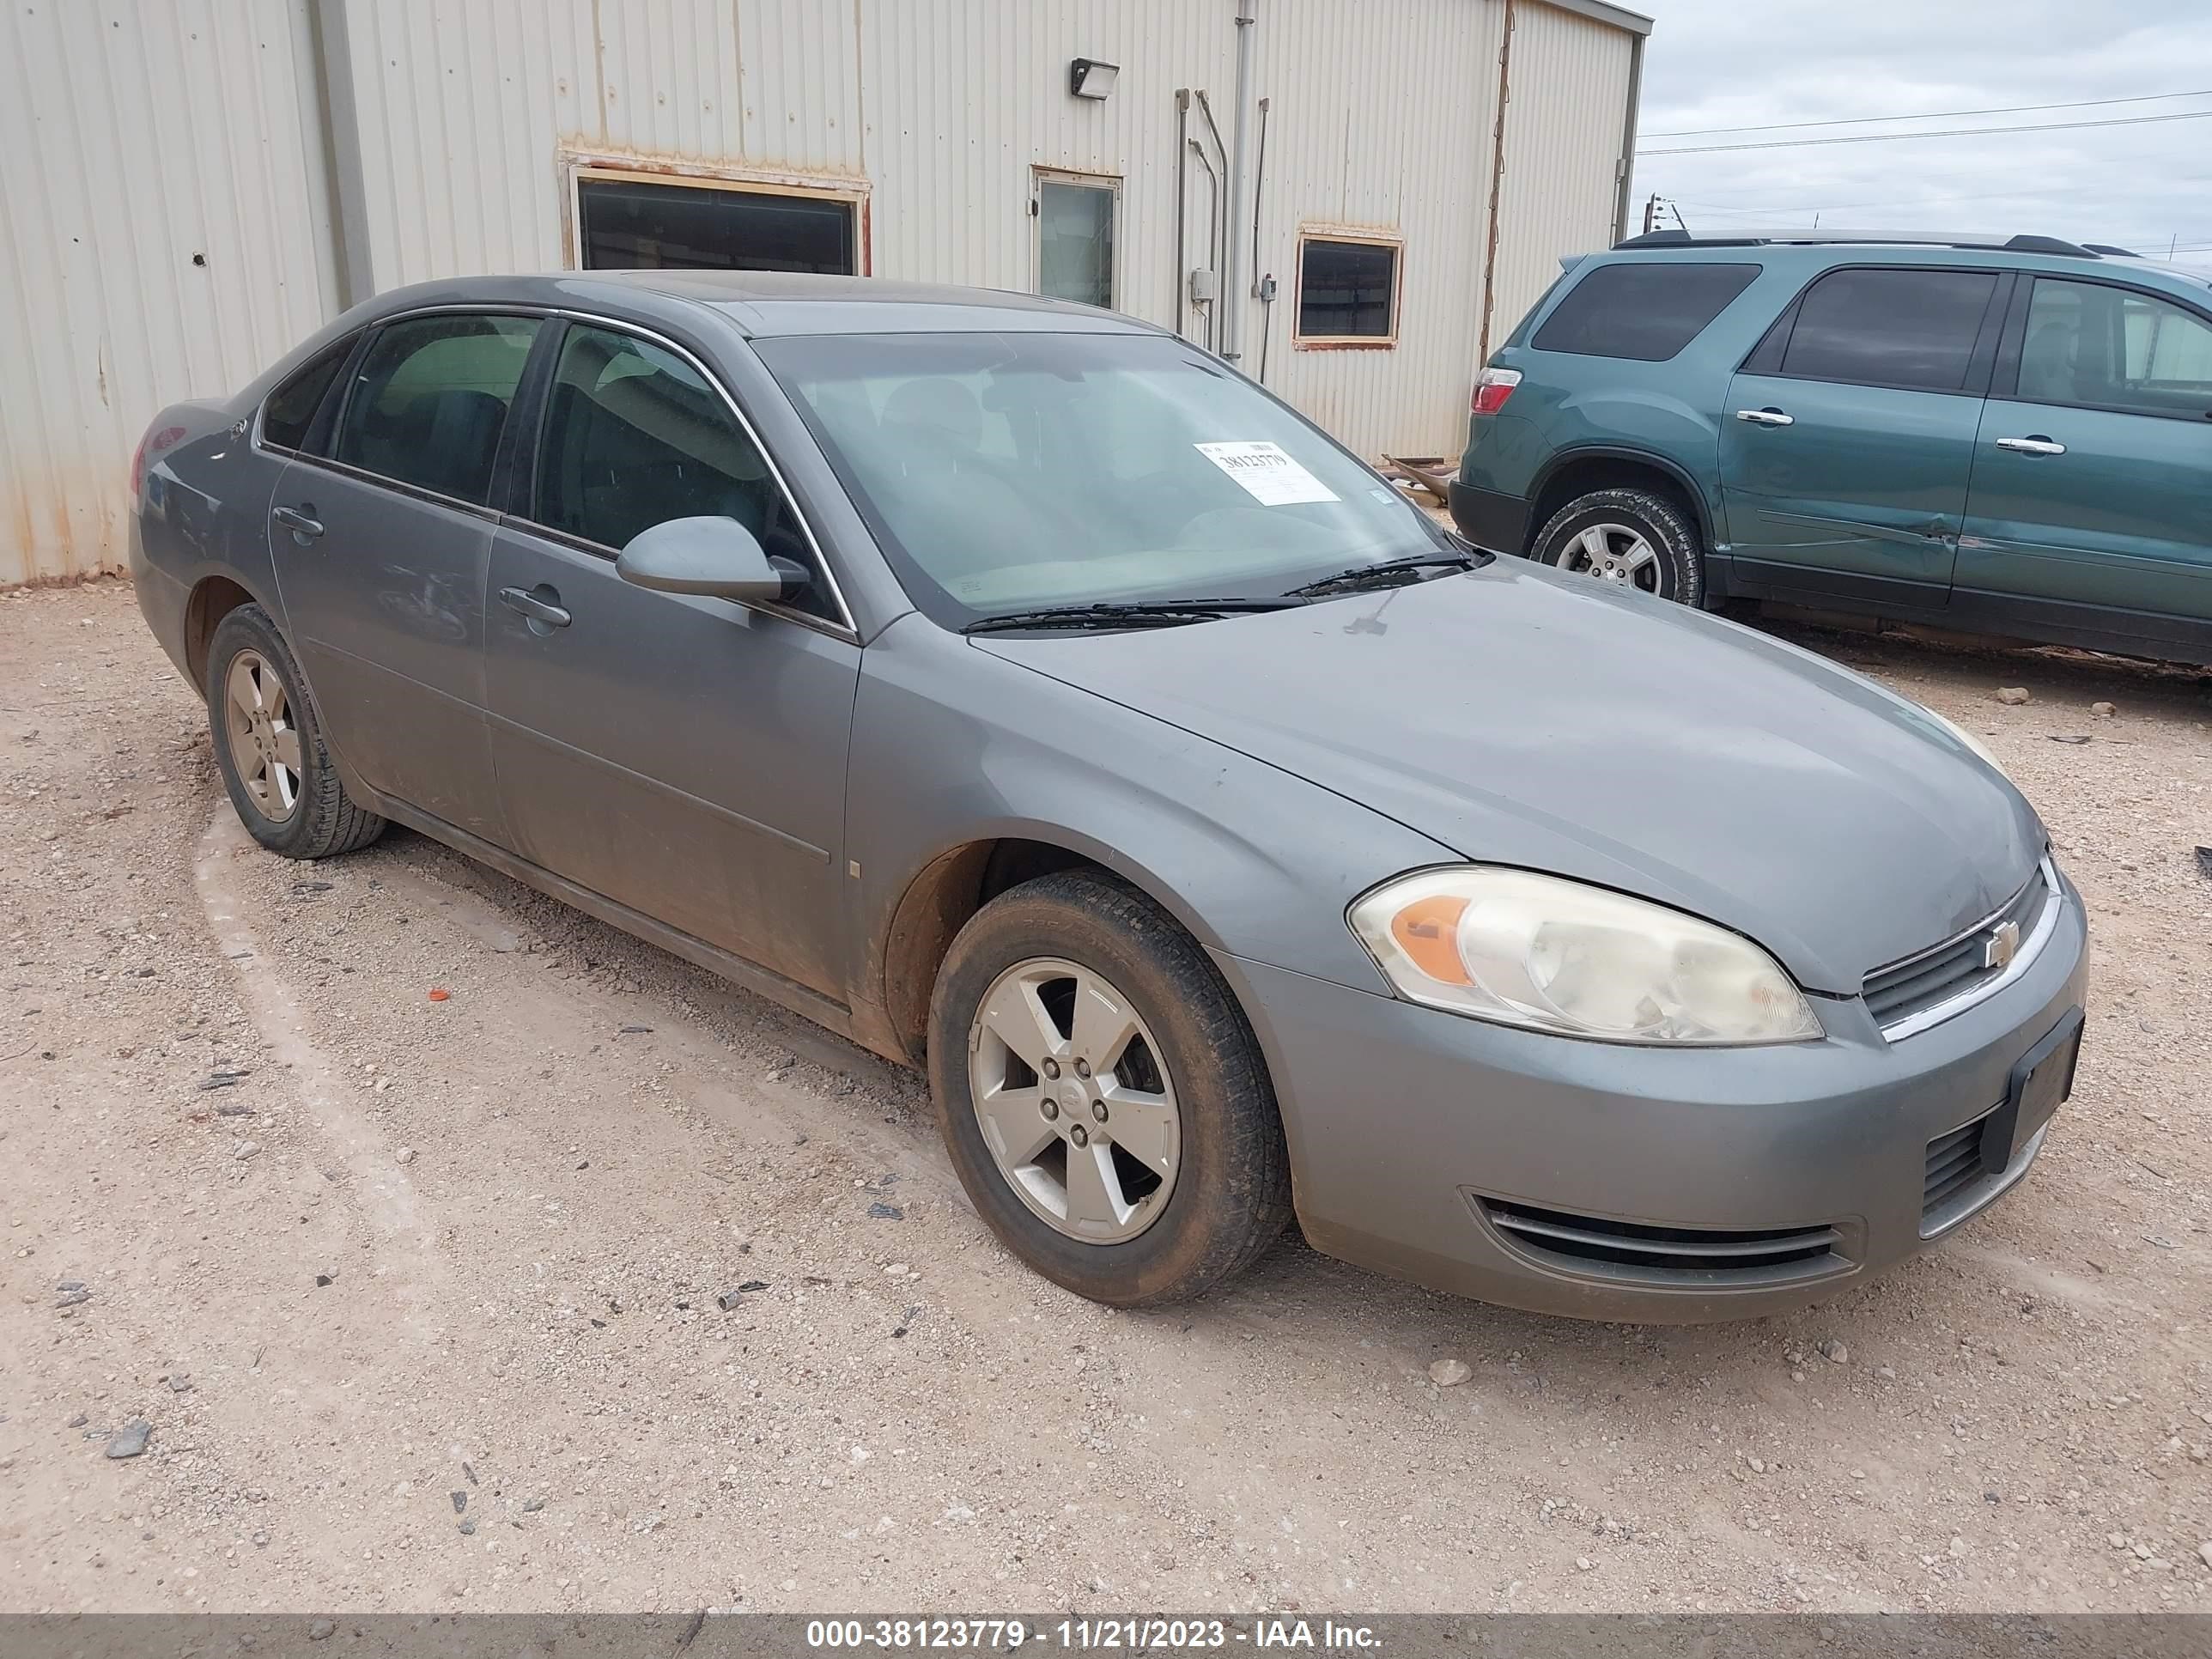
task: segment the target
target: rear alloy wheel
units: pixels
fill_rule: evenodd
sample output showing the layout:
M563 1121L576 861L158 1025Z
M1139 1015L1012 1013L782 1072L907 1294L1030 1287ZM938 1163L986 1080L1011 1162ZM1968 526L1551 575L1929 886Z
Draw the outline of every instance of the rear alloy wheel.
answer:
M224 615L210 643L204 686L217 767L238 816L253 838L268 849L295 859L314 860L354 850L376 839L386 821L357 805L346 793L322 738L319 713L287 642L265 610L246 604Z
M1559 568L1688 605L1699 605L1705 598L1704 550L1697 532L1674 502L1652 491L1621 488L1591 492L1569 503L1543 526L1530 552L1533 558Z
M1015 1255L1047 1278L1092 1300L1127 1308L1192 1297L1242 1269L1279 1233L1291 1211L1287 1153L1270 1083L1251 1030L1212 960L1176 921L1133 887L1097 872L1066 871L1027 882L994 898L967 922L948 951L932 999L928 1060L932 1090L950 1157L980 1215Z

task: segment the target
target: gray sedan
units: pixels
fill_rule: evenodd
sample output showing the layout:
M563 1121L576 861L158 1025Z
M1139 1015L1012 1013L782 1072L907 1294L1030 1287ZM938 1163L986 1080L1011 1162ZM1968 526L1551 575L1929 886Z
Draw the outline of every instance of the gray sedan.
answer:
M1091 1298L1133 1307L1193 1295L1239 1271L1295 1217L1318 1249L1432 1285L1546 1312L1685 1321L1767 1312L1858 1282L1938 1237L2022 1180L2070 1085L2082 1018L2085 918L2033 811L1973 739L1936 714L1784 643L1612 586L1473 552L1290 409L1205 353L1134 320L1040 299L848 279L648 272L475 280L398 290L349 313L236 396L164 410L134 463L133 569L148 623L208 703L220 772L246 828L273 853L323 859L405 824L928 1073L950 1157L984 1222L1037 1272Z

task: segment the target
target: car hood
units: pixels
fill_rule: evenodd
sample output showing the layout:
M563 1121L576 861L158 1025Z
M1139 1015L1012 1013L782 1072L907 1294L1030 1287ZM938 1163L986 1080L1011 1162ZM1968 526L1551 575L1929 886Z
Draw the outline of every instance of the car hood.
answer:
M1645 896L1718 921L1763 944L1810 990L1855 994L1867 972L1943 940L1990 914L2025 883L2046 843L2041 823L2017 790L1915 704L1796 647L1706 615L1514 560L1414 586L1199 625L1111 634L977 637L976 647L1266 762L1382 812L1469 859L1559 873Z

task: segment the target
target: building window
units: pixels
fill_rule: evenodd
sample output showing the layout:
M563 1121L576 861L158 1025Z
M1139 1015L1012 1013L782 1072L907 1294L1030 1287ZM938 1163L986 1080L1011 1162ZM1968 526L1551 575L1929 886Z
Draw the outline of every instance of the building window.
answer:
M849 275L856 273L856 203L850 198L702 180L674 183L620 176L579 175L576 188L579 264L584 269L766 270Z
M1395 241L1372 239L1309 235L1300 240L1296 334L1302 342L1340 342L1386 344L1395 341L1401 245Z
M1114 243L1120 186L1118 179L1038 171L1036 176L1036 288L1040 295L1106 308L1114 305Z

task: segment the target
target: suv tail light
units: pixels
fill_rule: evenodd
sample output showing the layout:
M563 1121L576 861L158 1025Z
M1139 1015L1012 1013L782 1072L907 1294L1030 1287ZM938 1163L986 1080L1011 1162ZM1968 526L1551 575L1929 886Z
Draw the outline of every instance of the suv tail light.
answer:
M1474 415L1492 416L1500 411L1522 378L1521 371L1487 366L1480 374L1474 386L1471 408Z

